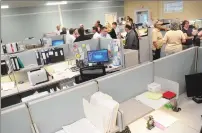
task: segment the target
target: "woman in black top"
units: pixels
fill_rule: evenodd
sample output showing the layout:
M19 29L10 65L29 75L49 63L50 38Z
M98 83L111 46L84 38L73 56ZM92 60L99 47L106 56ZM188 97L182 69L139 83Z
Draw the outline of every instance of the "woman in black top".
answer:
M84 34L84 29L82 27L78 29L79 36L76 38L74 42L78 42L92 39Z
M186 43L183 44L183 50L187 49L193 46L193 41L194 37L192 33L193 31L189 26L189 21L185 20L184 22L183 20L182 27L182 31L185 35L186 39Z

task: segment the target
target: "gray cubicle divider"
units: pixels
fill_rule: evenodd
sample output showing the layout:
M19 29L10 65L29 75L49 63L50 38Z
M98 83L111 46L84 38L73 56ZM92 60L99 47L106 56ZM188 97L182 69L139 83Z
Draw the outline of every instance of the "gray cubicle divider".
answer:
M153 70L153 63L146 63L144 64L134 68L127 69L123 71L104 77L103 78L99 78L97 79L99 90L100 91L109 95L113 97L113 99L120 103L130 99L146 91L147 90L147 86L148 84L153 82L154 81Z
M16 56L19 57L22 62L25 68L26 67L32 65L38 65L35 51L36 51L34 48L33 50L29 50L14 54L10 55L12 56Z
M56 93L46 97L29 102L28 105L33 122L36 126L39 133L53 133L57 131L61 130L62 126L64 126L72 123L80 119L85 117L83 109L83 103L82 99L84 98L89 99L91 95L98 91L98 87L96 82L95 81L91 81L77 86L67 90Z
M1 133L35 133L35 131L32 125L32 122L30 117L29 112L26 105L24 104L17 104L19 105L12 106L1 110Z
M73 44L64 44L56 47L64 48L63 49L65 59L70 59L75 58L75 56L72 52L70 48L70 46Z
M197 72L202 72L202 47L199 47L198 50L198 55L197 68Z
M168 56L155 61L154 62L154 76L162 77L163 78L177 82L180 86L179 90L179 94L181 94L185 92L185 75L195 73L196 56L196 52L197 48L195 47L169 56Z
M87 44L90 46L90 50L99 50L100 48L99 43L99 39L93 39L89 40L78 42L73 43L78 45L78 47L82 47L83 43L84 44L88 45Z
M139 41L139 43L140 47L139 45L140 49L139 49L140 63L141 63L145 62L150 61L150 55L151 51L150 53L151 50L149 38L149 36L144 36L146 37L142 37Z

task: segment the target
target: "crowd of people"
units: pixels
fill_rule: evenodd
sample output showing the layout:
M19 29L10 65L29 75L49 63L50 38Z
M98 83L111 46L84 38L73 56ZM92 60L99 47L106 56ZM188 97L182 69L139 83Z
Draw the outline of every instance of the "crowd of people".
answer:
M198 38L202 37L202 29L197 30L190 26L189 21L185 20L182 24L178 21L175 21L171 22L170 28L166 28L161 21L157 20L153 22L152 41L153 60L159 59L161 56L161 49L164 44L166 44L165 51L166 55L174 54L175 53L186 49L198 44L198 42L200 46L200 39ZM101 24L99 20L98 20L92 28L93 35L92 36L88 36L85 32L84 25L80 23L80 27L77 29L70 28L67 34L67 29L63 27L61 32L60 30L60 26L55 27L57 28L56 34L57 32L58 36L60 34L66 34L66 41L69 45L75 42L83 41L91 39L96 39L100 38L111 39L123 38L123 36L121 36L119 27L117 26L117 22L113 22L112 24L108 23L104 26ZM130 49L139 50L139 41L140 37L136 28L136 26L131 17L127 16L125 20L123 22L125 26L125 30L126 34L125 38L125 44L124 48L126 49ZM165 35L163 36L161 31L163 30L166 31Z
M57 35L61 35L66 34L66 42L69 44L71 44L75 42L83 41L91 39L96 39L100 38L111 39L123 38L123 36L121 36L120 30L118 26L117 22L113 22L112 24L108 23L105 24L105 26L102 25L98 19L92 28L93 35L91 36L87 35L85 32L84 25L80 23L80 27L76 29L70 28L67 32L67 30L64 26L61 31L60 26L59 24L56 28L56 33ZM127 33L125 38L126 40L125 49L133 49L138 50L139 48L139 38L138 33L133 22L133 19L128 16L126 20L125 29L126 33Z
M195 45L200 45L200 39L202 36L202 29L200 29L196 30L194 26L190 26L190 25L189 21L185 20L182 23L182 25L179 21L175 21L171 22L171 24L170 29L164 27L162 22L157 20L158 21L154 22L154 28L152 32L152 40L153 46L152 44L153 55L153 59L155 60L160 58L161 50L163 44L166 44L165 51L166 55L170 55L176 53L194 46ZM165 30L166 32L163 38L161 30Z

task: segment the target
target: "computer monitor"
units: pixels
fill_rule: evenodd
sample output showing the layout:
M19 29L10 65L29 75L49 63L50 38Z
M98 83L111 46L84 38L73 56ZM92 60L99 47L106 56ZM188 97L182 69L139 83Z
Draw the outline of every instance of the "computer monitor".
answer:
M186 86L187 96L190 97L198 97L202 96L202 73L198 73L196 74L187 75L185 76Z
M109 62L108 51L107 49L104 49L100 50L88 51L88 62L91 63L100 63Z
M65 41L63 40L53 40L52 42L52 46L58 46L66 43L63 42Z

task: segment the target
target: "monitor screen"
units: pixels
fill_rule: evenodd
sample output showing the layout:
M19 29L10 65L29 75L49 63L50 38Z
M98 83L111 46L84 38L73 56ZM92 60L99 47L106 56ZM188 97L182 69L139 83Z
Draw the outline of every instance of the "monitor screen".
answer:
M108 54L108 50L106 49L102 49L102 50L88 51L88 62L91 63L97 63L108 62L109 61Z
M52 42L52 46L58 46L64 44L64 40L53 40Z
M190 97L197 96L195 97L200 96L202 96L202 73L197 73L199 74L186 75L185 78L186 82L186 86L187 96Z

